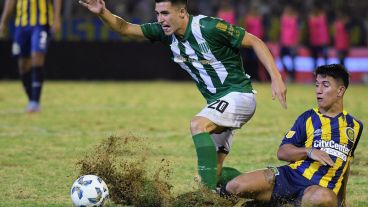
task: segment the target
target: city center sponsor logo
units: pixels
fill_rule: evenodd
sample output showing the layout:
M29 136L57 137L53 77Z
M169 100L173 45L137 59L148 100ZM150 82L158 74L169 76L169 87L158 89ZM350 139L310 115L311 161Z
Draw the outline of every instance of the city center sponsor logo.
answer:
M313 148L316 148L321 150L324 151L330 155L338 157L345 161L347 161L347 157L351 150L344 144L344 145L337 143L333 140L328 141L322 140L315 140L313 143Z

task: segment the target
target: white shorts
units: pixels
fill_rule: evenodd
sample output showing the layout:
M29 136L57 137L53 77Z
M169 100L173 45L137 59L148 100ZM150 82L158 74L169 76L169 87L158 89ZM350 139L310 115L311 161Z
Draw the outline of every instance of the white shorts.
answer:
M209 104L199 112L196 116L204 117L210 120L217 125L234 129L239 128L252 118L255 112L256 106L256 102L254 93L248 93L232 92L228 94L212 103Z
M228 154L230 151L232 144L233 139L234 131L233 129L226 129L226 130L220 133L212 133L211 136L214 143L216 147L216 151L221 153Z
M234 133L234 129L238 129L248 121L249 121L254 114L255 113L256 105L255 95L251 93L232 92L208 105L197 114L196 116L204 117L210 120L214 123L219 126L227 127L228 129L222 132L217 134L212 132L211 136L213 141L216 146L217 152L228 154L231 148L232 144L232 140Z

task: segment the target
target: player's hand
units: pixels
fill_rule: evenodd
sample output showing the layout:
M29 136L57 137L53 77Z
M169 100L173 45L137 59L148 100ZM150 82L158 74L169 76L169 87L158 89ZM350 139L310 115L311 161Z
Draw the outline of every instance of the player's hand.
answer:
M309 158L310 158L314 160L318 161L324 165L325 167L326 165L333 166L334 164L334 163L330 156L325 152L321 150L317 149L314 148L309 154Z
M102 13L104 11L105 7L105 2L102 0L79 0L79 3L85 7L93 13L98 15Z
M273 79L271 84L272 90L272 99L274 100L277 95L277 97L282 107L286 109L287 107L286 96L287 90L285 85L281 77L274 80Z

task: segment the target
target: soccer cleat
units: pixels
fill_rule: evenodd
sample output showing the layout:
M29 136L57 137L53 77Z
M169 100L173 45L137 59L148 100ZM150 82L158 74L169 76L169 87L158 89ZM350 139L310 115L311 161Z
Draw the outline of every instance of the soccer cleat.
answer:
M40 112L40 107L39 103L34 101L30 101L28 105L27 104L26 113L35 113Z
M217 194L219 194L219 196L225 198L225 199L229 199L235 196L236 195L234 195L226 190L226 184L220 187L217 187L216 190Z

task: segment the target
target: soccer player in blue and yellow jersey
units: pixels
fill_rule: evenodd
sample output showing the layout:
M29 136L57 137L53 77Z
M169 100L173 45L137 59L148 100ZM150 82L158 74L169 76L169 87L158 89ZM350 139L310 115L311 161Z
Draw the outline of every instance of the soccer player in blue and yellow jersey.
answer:
M221 189L220 193L225 194L231 193L262 201L270 201L273 203L294 202L302 206L324 206L328 207L341 206L346 206L345 197L350 164L362 133L363 127L362 123L343 109L343 98L349 84L349 75L346 69L342 65L334 64L321 66L316 69L316 98L318 107L313 109L308 110L299 116L293 126L283 139L278 151L278 159L290 162L290 164L279 167L255 171L238 176Z
M231 147L233 134L233 130L242 127L254 114L256 106L255 96L251 85L250 76L246 74L239 51L239 47L252 47L256 52L260 60L265 66L271 78L273 98L277 97L284 108L286 108L286 88L269 50L263 42L253 35L246 32L243 28L232 25L220 19L200 15L196 16L190 15L187 11L187 0L156 0L155 9L158 22L139 25L128 23L123 19L114 15L106 8L104 0L79 0L80 3L102 19L104 23L123 36L145 39L160 42L170 49L172 54L172 60L181 66L191 77L208 103L190 122L190 127L198 158L198 171L204 185L212 189L216 187L218 175L224 176L222 165L224 160Z
M0 23L0 37L3 37L9 20L15 9L16 11L15 24L15 29L12 49L13 55L18 56L18 63L19 71L25 91L28 97L29 101L26 111L30 113L37 112L40 110L40 103L41 91L44 79L43 74L45 59L49 41L52 33L59 31L61 24L60 20L61 0L6 0Z

